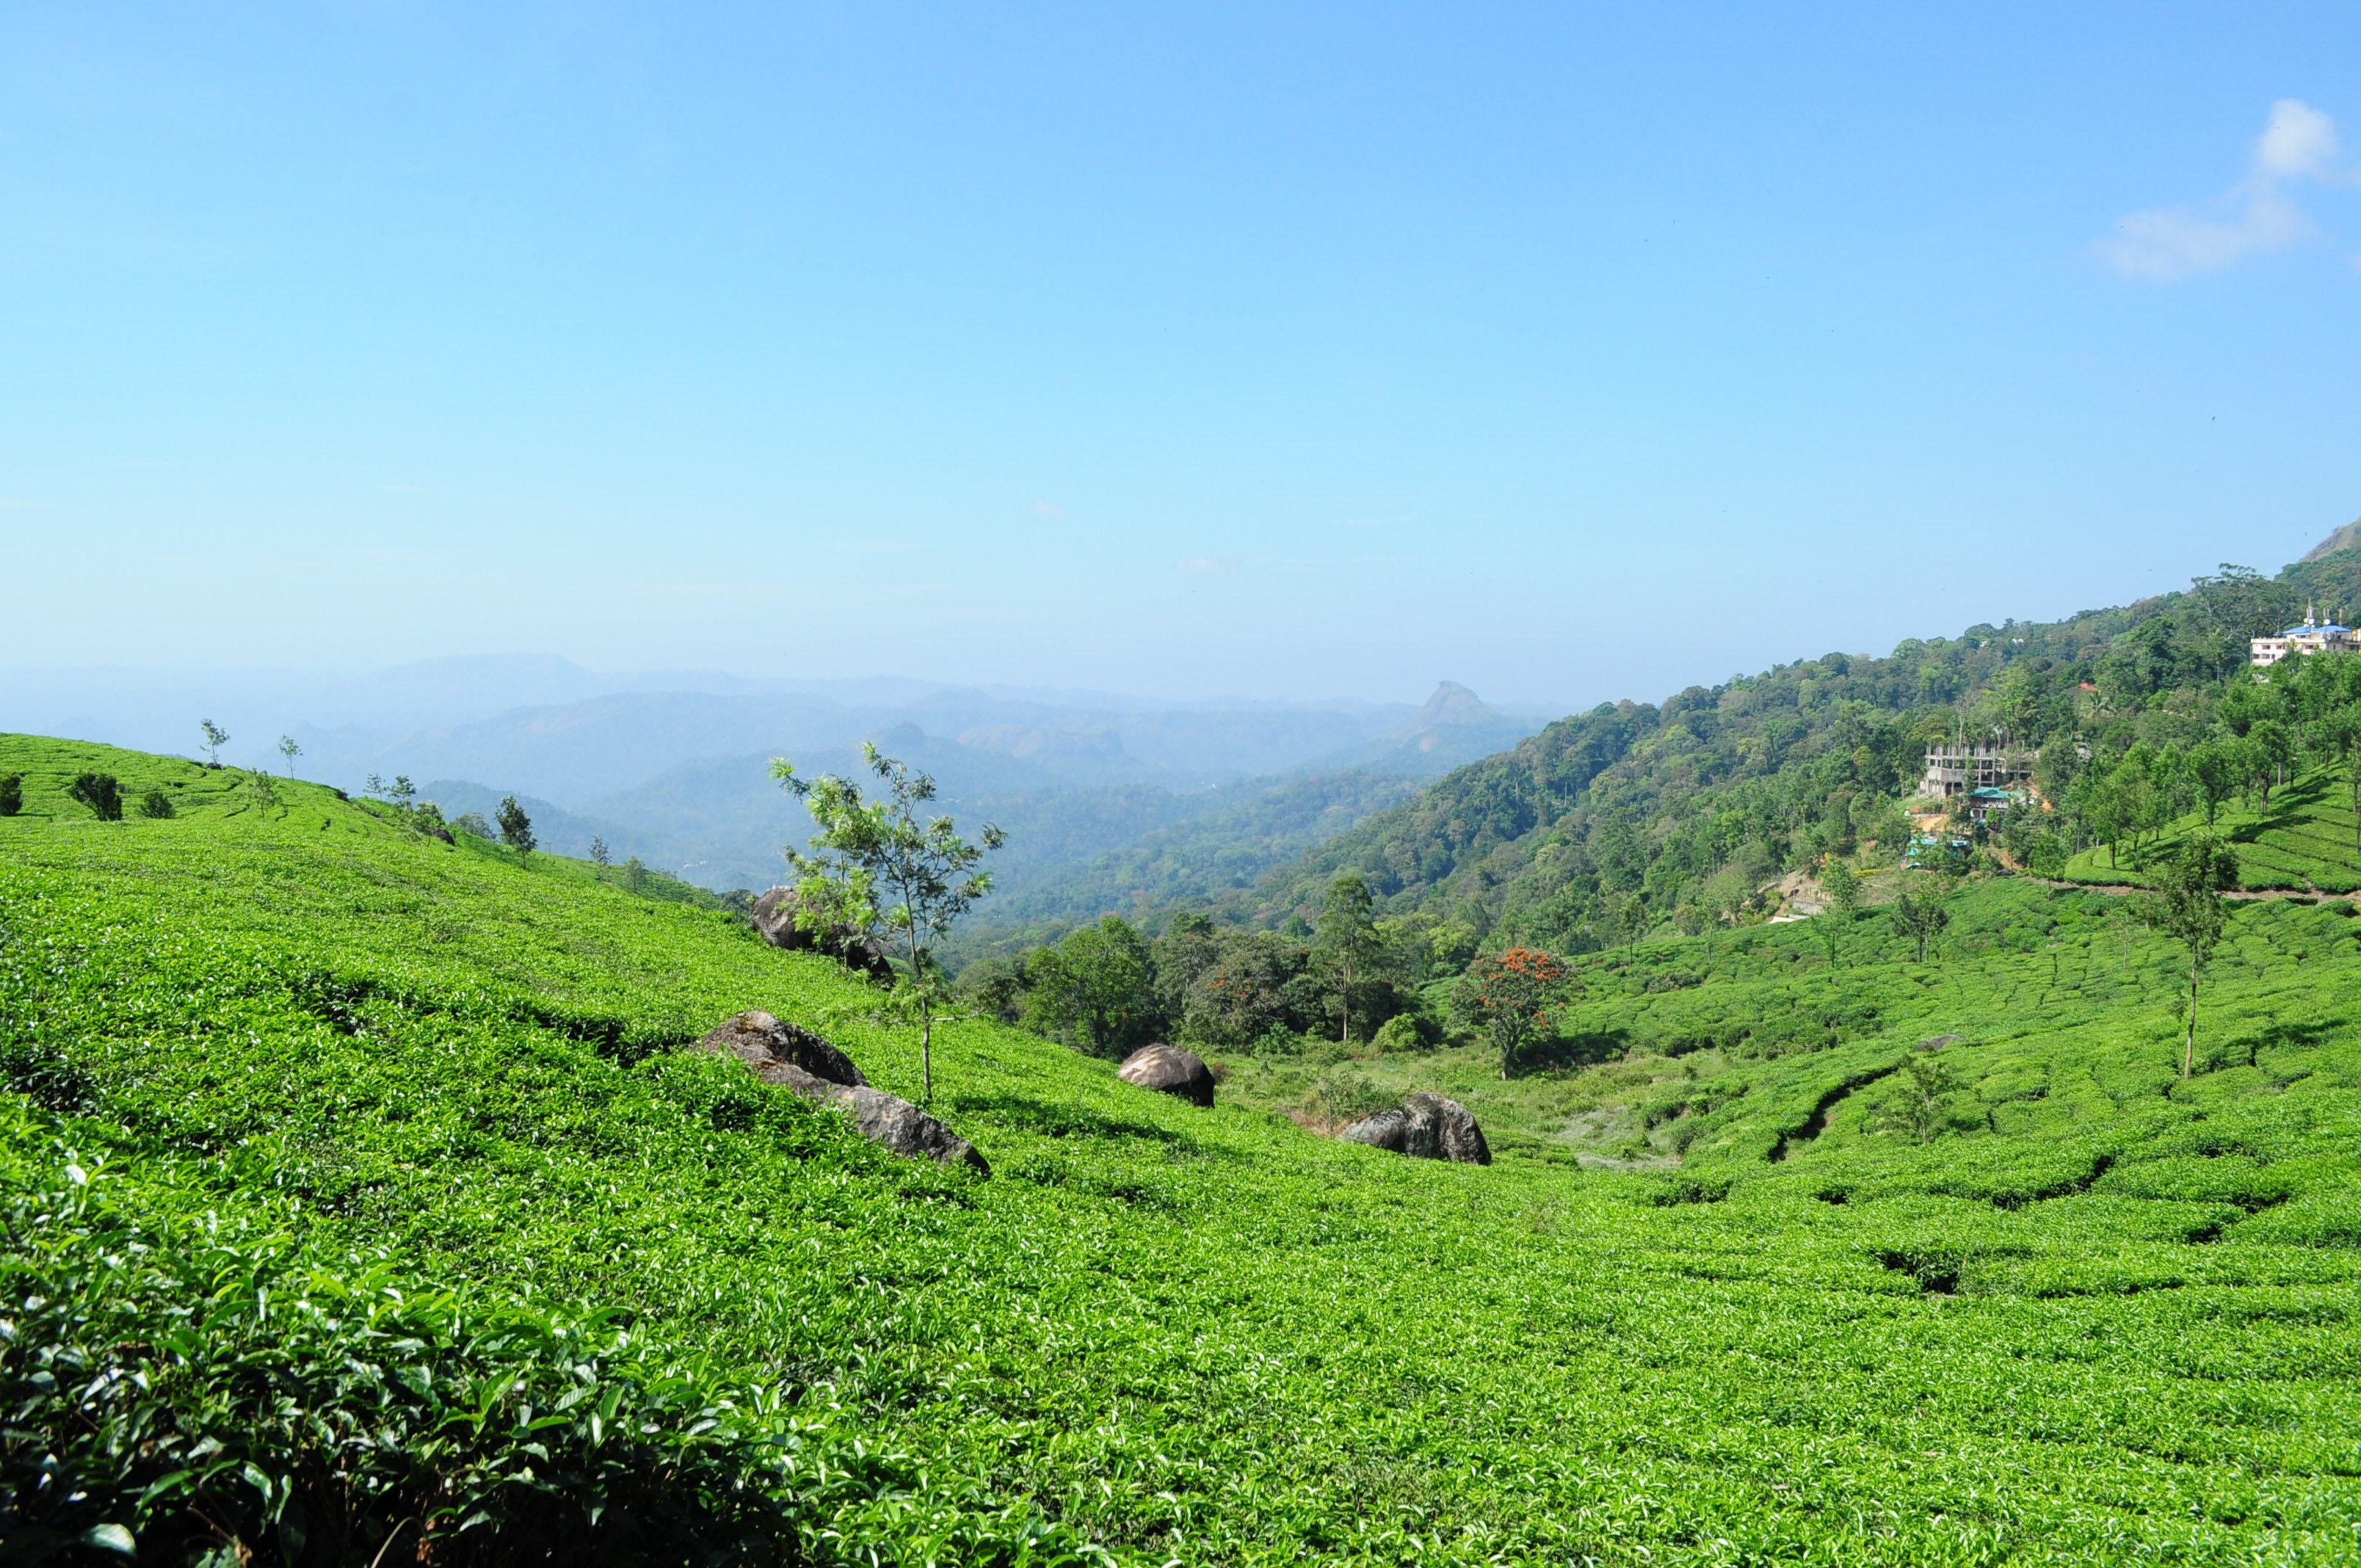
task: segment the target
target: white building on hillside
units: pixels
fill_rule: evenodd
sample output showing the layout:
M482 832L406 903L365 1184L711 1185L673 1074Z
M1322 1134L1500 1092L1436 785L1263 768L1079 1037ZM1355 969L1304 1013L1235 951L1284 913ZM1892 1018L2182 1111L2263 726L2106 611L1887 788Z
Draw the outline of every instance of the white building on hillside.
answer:
M2268 668L2291 654L2308 655L2323 652L2361 652L2361 632L2333 623L2321 623L2310 606L2303 622L2277 635L2250 639L2251 665L2257 669Z

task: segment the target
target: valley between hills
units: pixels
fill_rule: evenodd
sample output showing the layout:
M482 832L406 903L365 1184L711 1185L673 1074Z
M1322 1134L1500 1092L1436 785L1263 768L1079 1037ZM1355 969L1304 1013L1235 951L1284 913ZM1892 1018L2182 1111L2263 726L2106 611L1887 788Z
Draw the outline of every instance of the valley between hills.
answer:
M2257 663L2314 605L2361 601L2361 553L2332 548L2272 577L2235 570L2135 606L1800 662L1654 704L1607 704L1380 797L1297 801L1292 828L1219 876L1201 865L1243 822L1210 812L1153 847L1070 868L1072 892L961 940L907 963L884 909L837 899L858 839L819 788L793 883L811 919L759 929L747 898L536 844L529 803L441 806L88 740L0 734L0 1191L10 1304L0 1334L0 1539L13 1562L1084 1563L2334 1563L2361 1548L2361 660L2337 645ZM1160 1047L1203 1069L1168 1094L1126 1064ZM1442 1146L1402 1130L1438 1104L1482 1135ZM892 776L819 753L798 767L886 792Z

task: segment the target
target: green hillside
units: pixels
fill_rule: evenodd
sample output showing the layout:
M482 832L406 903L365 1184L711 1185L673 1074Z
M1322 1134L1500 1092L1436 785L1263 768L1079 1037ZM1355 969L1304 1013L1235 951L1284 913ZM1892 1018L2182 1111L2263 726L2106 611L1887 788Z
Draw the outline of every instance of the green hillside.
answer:
M0 1558L74 1562L377 1562L2321 1563L2361 1551L2361 981L2349 904L2245 904L2208 983L2197 1077L2178 1080L2173 954L2100 893L1971 883L1934 963L1910 962L1873 910L1847 927L1832 970L1808 923L1661 940L1585 959L1561 1049L1487 1099L1466 1053L1390 1057L1355 1070L1460 1091L1504 1134L1490 1168L1417 1162L1313 1136L1278 1112L1290 1067L1242 1058L1210 1112L1119 1083L1111 1066L993 1023L959 1022L937 1036L938 1113L990 1158L988 1180L881 1154L837 1115L680 1047L750 1006L820 1029L889 1091L917 1095L917 1047L869 988L824 959L771 950L723 911L636 897L577 863L430 839L310 784L280 783L271 806L237 773L67 742L0 736L0 772L26 774L26 812L0 823L0 1199L11 1314L0 1326ZM62 792L84 770L167 792L174 815L101 822ZM1957 1084L1918 1129L1894 1129L1927 1059Z
M2313 768L2271 794L2268 803L2257 799L2227 803L2216 817L2212 829L2235 847L2242 885L2256 890L2290 890L2346 894L2361 891L2361 851L2348 771L2342 766ZM2144 867L2173 853L2190 834L2205 829L2204 814L2194 811L2175 819L2152 839L2129 850L2095 846L2073 857L2063 872L2069 880L2093 884L2142 883L2147 879Z
M1903 829L1897 805L1916 789L1928 740L2000 733L2043 762L2037 782L2070 813L2058 821L2060 861L2098 835L2069 791L2083 773L2104 773L2136 751L2176 758L2216 729L2225 695L2247 681L2248 638L2300 620L2306 605L2361 604L2361 551L2324 548L2270 578L2231 566L2184 591L2055 621L1974 625L1956 637L1906 641L1885 657L1834 652L1648 703L1620 702L1563 719L1510 751L1451 773L1421 794L1211 906L1227 919L1268 927L1312 917L1339 872L1363 875L1389 912L1421 911L1466 924L1492 938L1575 952L1601 946L1634 917L1652 927L1738 918L1755 890L1781 873L1872 848L1885 864Z

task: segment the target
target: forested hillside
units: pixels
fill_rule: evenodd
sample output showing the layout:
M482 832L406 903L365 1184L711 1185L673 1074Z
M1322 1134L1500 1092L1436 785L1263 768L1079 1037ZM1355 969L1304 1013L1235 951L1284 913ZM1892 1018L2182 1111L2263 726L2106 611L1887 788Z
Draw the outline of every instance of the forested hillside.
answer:
M1600 946L1630 928L1733 918L1779 872L1875 845L1890 859L1906 829L1896 805L1916 782L1929 739L1995 735L2041 754L2045 792L2063 805L2077 776L2103 773L2135 751L2185 747L2214 727L2219 696L2248 663L2247 639L2300 620L2308 605L2361 607L2361 554L2347 547L2297 564L2270 579L2231 566L2181 592L2055 622L1977 625L1956 637L1905 642L1883 659L1835 652L1712 687L1690 687L1656 705L1623 702L1563 719L1510 751L1462 768L1245 893L1215 903L1221 916L1263 926L1311 920L1337 873L1359 872L1388 911L1421 910L1495 938L1577 951ZM2106 826L2080 816L2051 827L2086 840Z

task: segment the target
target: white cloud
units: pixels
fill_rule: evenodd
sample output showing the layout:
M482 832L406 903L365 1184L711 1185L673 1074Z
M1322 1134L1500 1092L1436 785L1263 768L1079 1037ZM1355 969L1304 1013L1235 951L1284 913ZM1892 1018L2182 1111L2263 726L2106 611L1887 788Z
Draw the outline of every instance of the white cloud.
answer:
M2228 268L2251 256L2284 249L2312 232L2312 224L2281 187L2297 181L2342 181L2335 128L2332 117L2295 99L2281 99L2272 104L2267 127L2255 143L2248 177L2203 211L2184 206L2137 211L2119 219L2114 236L2096 243L2096 252L2126 276L2167 281Z
M2273 103L2268 125L2254 149L2256 175L2272 180L2332 177L2339 143L2332 117L2295 99L2284 99Z

